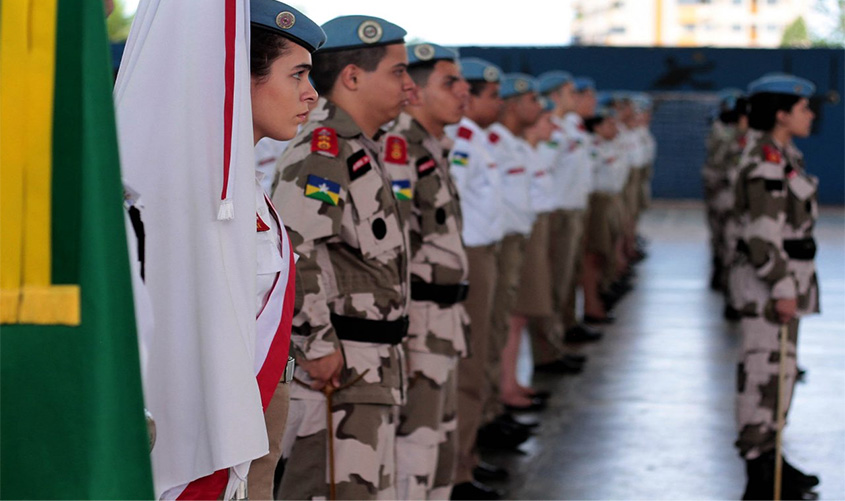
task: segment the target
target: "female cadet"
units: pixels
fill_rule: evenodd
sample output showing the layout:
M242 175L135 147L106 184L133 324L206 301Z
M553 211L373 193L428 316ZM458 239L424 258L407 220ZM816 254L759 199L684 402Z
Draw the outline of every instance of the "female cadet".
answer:
M294 292L294 264L291 247L283 223L261 185L260 175L256 171L257 291L257 333L256 360L263 360L262 367L256 367L267 429L270 450L266 456L253 461L248 476L248 491L251 499L273 499L275 469L281 454L281 443L288 413L289 385L293 372L292 361L288 362ZM318 97L308 78L311 67L311 54L326 42L326 35L318 25L295 9L275 0L251 0L251 43L250 47L251 93L254 143L265 137L277 140L290 140L296 135L299 125L305 122Z
M808 137L814 116L807 101L816 88L808 81L788 74L766 75L749 85L750 102L749 125L763 134L758 141L747 146L742 157L736 195L736 209L740 215L744 238L738 245L739 263L734 269L739 285L742 339L738 376L737 412L739 435L736 445L746 462L748 481L743 499L773 499L778 398L783 398L782 412L788 410L796 375L796 353L798 317L819 311L818 292L814 261L815 247L813 228L817 215L817 179L805 171L801 153L792 142L793 137ZM803 474L783 460L782 499L801 499L811 495L808 491L819 482L816 476ZM779 331L783 324L788 329L785 369L785 388L779 388Z

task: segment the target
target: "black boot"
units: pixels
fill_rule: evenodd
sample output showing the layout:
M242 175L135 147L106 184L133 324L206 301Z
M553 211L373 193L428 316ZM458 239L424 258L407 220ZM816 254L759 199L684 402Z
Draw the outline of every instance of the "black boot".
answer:
M752 460L746 460L747 484L742 500L771 500L774 496L774 471L775 462L774 452L768 452ZM784 466L781 484L781 500L813 500L818 498L817 494L809 489L813 486L800 486L796 481L794 476L787 478L787 468Z
M795 485L797 487L807 490L819 484L820 480L818 476L811 474L805 474L786 461L785 457L782 457L783 470L782 471L784 483Z

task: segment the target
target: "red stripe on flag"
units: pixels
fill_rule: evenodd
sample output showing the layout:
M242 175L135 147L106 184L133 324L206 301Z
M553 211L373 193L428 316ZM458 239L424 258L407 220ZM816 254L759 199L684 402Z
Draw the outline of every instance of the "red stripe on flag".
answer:
M221 200L227 198L230 167L233 120L234 83L236 25L237 19L236 15L237 7L236 0L226 0L225 9L225 57L224 70L225 74L224 115L224 135L223 182Z
M227 485L229 476L228 468L219 470L209 475L190 482L177 498L177 500L214 500L218 499L222 496Z

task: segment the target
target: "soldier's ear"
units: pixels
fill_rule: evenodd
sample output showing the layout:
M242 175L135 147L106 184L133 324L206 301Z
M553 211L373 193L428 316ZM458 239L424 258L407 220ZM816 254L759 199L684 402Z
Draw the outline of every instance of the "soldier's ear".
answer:
M346 88L353 91L358 89L359 79L361 72L361 68L353 64L349 64L341 70L339 77L340 83Z

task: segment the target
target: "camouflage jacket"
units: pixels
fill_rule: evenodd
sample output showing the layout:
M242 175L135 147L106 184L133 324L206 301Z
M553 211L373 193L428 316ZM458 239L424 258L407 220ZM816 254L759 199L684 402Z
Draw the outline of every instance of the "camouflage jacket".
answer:
M295 309L292 339L296 356L311 359L322 357L342 347L345 359L342 385L367 371L362 380L336 394L335 401L393 404L402 403L404 382L401 345L339 340L331 315L381 321L401 320L407 315L409 291L407 231L392 193L391 184L378 158L378 144L365 136L349 115L341 109L321 98L304 126L280 158L277 167L281 174L272 199L283 218L295 250L298 254ZM322 398L320 394L294 385L292 393L293 398ZM308 378L304 371L297 369L297 377L307 383Z
M818 215L817 192L818 180L805 171L802 155L793 144L779 146L768 133L757 141L748 144L740 161L735 206L742 230L744 250L740 259L753 274L741 284L743 301L741 305L744 311L770 315L770 300L797 298L800 315L818 311L818 290L814 259L815 247L812 241L814 224Z
M384 163L394 183L394 193L400 204L406 204L405 214L410 236L411 260L410 269L412 285L416 282L439 285L455 285L466 281L468 277L468 262L461 234L463 225L460 202L457 189L448 169L448 150L442 142L430 134L408 114L402 113L382 140ZM411 325L426 324L427 328L410 330L407 345L412 351L450 355L465 354L465 326L467 318L462 305L443 306L427 301L413 301L411 312ZM418 322L415 316L425 316L424 322Z
M706 158L705 163L702 169L702 176L704 183L706 197L710 199L715 196L719 189L725 187L725 172L727 157L730 152L730 146L737 138L736 126L722 123L720 120L714 120L710 133L707 140Z

